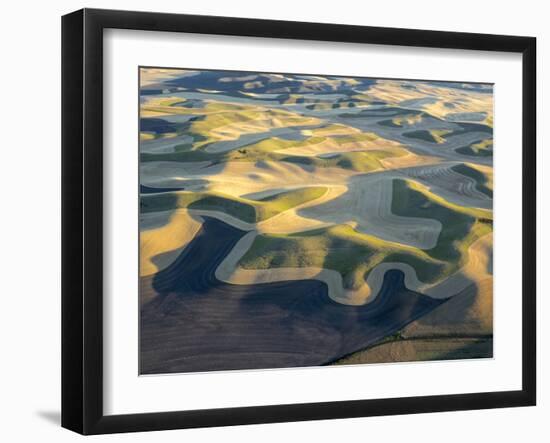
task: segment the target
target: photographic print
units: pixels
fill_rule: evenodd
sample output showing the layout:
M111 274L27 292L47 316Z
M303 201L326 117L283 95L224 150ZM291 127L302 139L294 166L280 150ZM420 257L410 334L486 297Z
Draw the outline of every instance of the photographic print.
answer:
M153 374L484 358L493 357L493 85L480 83L209 70L143 67L139 68L139 169L140 289L139 354L141 374Z

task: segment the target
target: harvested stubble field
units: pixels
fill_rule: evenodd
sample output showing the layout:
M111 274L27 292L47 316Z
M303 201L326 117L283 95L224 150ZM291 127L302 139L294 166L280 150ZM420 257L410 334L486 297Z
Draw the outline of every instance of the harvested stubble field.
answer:
M278 74L143 68L141 72L140 105L140 345L141 373L180 372L468 358L492 357L492 268L493 192L492 85Z

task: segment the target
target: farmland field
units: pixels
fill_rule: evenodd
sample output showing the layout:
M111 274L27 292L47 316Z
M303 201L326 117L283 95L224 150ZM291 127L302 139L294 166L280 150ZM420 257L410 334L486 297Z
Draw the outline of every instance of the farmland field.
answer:
M493 86L481 84L185 69L140 68L140 373L149 374L479 358L492 358Z

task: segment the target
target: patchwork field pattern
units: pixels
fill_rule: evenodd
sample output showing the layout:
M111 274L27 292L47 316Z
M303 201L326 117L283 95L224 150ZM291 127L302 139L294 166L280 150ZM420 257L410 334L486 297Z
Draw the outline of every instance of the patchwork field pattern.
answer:
M482 84L200 70L140 68L140 373L150 374L310 366L492 357L493 107L493 86Z

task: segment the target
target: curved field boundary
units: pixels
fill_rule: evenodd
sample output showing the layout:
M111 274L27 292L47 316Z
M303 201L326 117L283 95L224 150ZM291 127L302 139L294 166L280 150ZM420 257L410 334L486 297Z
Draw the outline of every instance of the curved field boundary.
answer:
M351 203L346 196L349 190L346 186L333 186L321 197L285 211L259 223L248 223L221 211L193 209L188 211L189 215L214 217L242 230L276 234L290 234L325 227L340 223L347 224L360 231L391 241L428 249L436 245L438 236L441 231L441 224L438 220L402 217L394 216L391 212L392 179L403 176L396 175L378 174L361 178L364 194L361 198L353 197ZM165 256L161 262L164 266L170 264L170 254ZM353 201L361 201L362 208L353 208ZM170 252L170 248L158 250L158 254ZM363 291L361 297L368 297L368 293ZM352 299L357 300L357 295L353 295ZM351 299L348 295L343 299Z
M450 162L438 165L433 165L422 167L409 168L402 170L403 174L424 184L430 187L431 191L452 202L464 206L470 206L488 209L492 208L492 200L486 193L479 191L479 183L474 178L458 172L455 168L463 163Z
M277 229L285 233L289 231L296 232L312 229L307 220L296 215L296 210L311 205L318 204L333 198L335 194L343 190L336 188L330 188L320 197L302 204L278 214L260 223L248 223L224 212L211 210L189 209L178 209L174 211L163 211L141 214L140 223L142 227L140 234L140 275L145 276L166 268L176 260L179 254L193 238L199 230L203 220L201 216L212 217L244 231L260 231L277 232Z
M364 305L372 292L366 284L360 290L354 291L344 289L341 273L333 270L313 267L293 268L274 268L263 270L250 270L239 267L238 263L250 248L258 233L254 230L243 236L214 272L217 279L229 283L239 285L246 285L284 281L292 281L308 279L314 279L324 282L328 287L328 294L331 299L339 303L350 305Z
M448 277L430 284L422 282L418 277L414 268L409 264L398 262L385 262L378 265L371 270L364 285L358 290L351 290L344 288L342 277L340 273L329 269L314 267L292 268L276 268L255 270L245 269L237 265L241 259L251 247L259 232L251 231L242 238L216 269L216 278L227 283L244 285L260 283L267 283L290 280L315 279L326 283L329 289L329 297L339 303L351 305L361 305L372 302L380 292L386 272L393 270L403 271L405 287L410 290L424 294L436 299L446 299L462 291L472 284L472 281L480 281L487 277L492 275L492 234L488 234L475 241L468 249L468 261L465 266Z
M202 218L192 216L186 209L181 209L173 213L167 213L163 214L153 213L148 218L148 214L141 215L140 219L140 223L147 223L152 226L159 222L164 222L164 225L140 232L140 263L139 272L140 276L144 276L153 274L169 266L193 239L199 231L203 222ZM163 219L167 219L167 223Z
M353 225L358 231L375 236L387 241L395 242L423 249L430 249L435 246L442 228L441 223L435 219L412 217L402 217L392 213L393 179L403 177L395 173L380 173L358 177L349 184L347 192L323 205L319 204L298 212L302 216L308 219L317 220L321 223Z
M153 374L198 371L308 366L319 365L364 348L395 332L443 303L404 288L402 274L397 271L388 273L380 296L375 302L362 306L348 306L336 303L327 296L327 285L315 280L289 281L251 285L234 285L225 283L216 278L214 271L244 233L217 220L205 219L201 231L171 266L153 276L142 279L141 287L151 295L140 308L140 374Z

